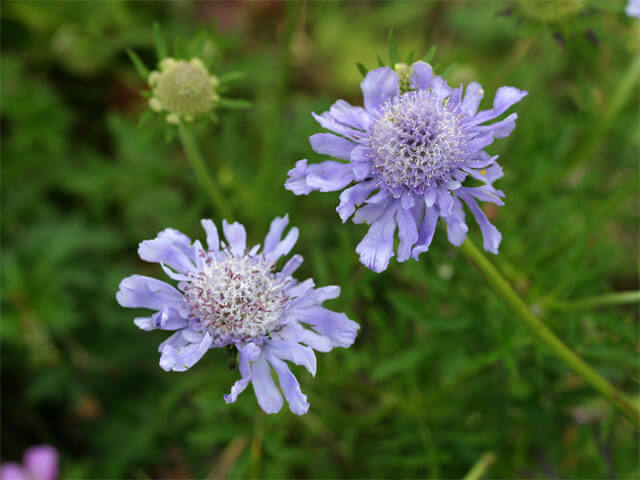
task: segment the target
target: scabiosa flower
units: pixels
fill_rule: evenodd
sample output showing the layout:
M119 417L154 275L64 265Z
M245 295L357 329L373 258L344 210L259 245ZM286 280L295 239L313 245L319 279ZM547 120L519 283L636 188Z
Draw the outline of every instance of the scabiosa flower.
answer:
M289 172L285 187L298 195L305 195L314 190L326 192L345 189L341 194L337 212L344 223L352 214L354 223L369 223L369 230L356 249L362 263L376 272L384 271L394 253L394 237L397 228L399 240L397 259L402 263L411 257L417 260L420 254L428 250L439 218L445 221L449 241L456 246L465 241L467 229L463 204L467 205L482 230L485 250L496 253L502 237L477 204L477 199L501 205L504 194L493 187L493 182L502 176L502 170L496 161L497 156L491 156L483 150L495 139L508 136L515 126L516 113L492 124L485 123L504 113L509 107L523 98L527 93L512 87L501 87L497 92L491 109L477 112L484 91L476 81L468 85L463 97L463 88L450 88L442 77L434 76L431 66L423 61L409 66L402 64L396 65L397 72L385 66L369 72L361 84L365 108L353 106L340 99L328 111L314 117L321 126L336 133L320 133L309 137L313 150L348 162L328 161L308 166L306 159L300 160ZM481 186L462 186L469 175Z
M216 92L219 82L217 77L209 73L202 60L195 58L188 61L171 58L166 58L159 62L159 70L152 71L148 77L148 83L152 90L152 95L149 99L149 106L153 111L165 113L167 123L177 124L182 120L188 122L213 111L220 98Z
M4 463L0 467L0 480L55 480L58 475L58 454L54 447L47 445L36 445L27 449L23 456L23 465L13 462Z
M298 228L293 228L282 238L289 219L285 217L273 219L261 252L259 245L247 249L245 228L240 224L223 222L223 231L227 243L220 241L216 227L210 219L201 222L207 236L207 250L197 240L193 242L181 232L171 229L161 231L155 239L141 242L138 252L144 261L159 263L170 278L177 281L177 288L154 278L136 275L123 279L116 297L121 306L136 308L146 308L156 311L152 316L134 319L135 325L144 330L176 330L173 334L159 346L161 367L167 371L185 371L196 363L208 349L232 346L237 347L240 378L225 397L227 403L235 402L238 395L251 383L260 406L267 413L279 412L284 401L272 378L271 367L275 370L282 390L292 412L300 415L307 412L309 405L286 361L302 365L315 377L316 361L314 350L328 352L334 347L349 347L354 341L359 326L345 315L321 307L325 300L336 298L341 290L336 286L315 288L312 278L299 283L292 275L304 259L296 254L278 271L275 266L279 259L290 252L298 237Z
M628 4L626 8L626 14L631 17L640 18L640 0L629 0Z

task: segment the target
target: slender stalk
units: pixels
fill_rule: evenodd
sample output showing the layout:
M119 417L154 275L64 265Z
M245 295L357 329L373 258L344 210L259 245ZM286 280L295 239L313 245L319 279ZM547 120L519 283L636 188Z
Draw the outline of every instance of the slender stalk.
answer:
M640 428L640 410L630 403L625 396L594 370L569 348L539 319L533 314L505 279L486 257L468 238L459 249L479 268L496 291L519 318L541 342L547 346L555 355L572 369L616 408L622 412L636 427Z
M252 480L261 478L260 470L261 472L262 445L262 440L264 427L264 423L266 415L263 411L259 409L256 414L250 449L250 477Z
M596 127L583 141L567 163L567 174L583 162L589 160L597 151L601 143L617 115L622 109L633 92L636 85L640 78L640 55L637 55L629 65L620 82L616 85L615 90L604 113L596 123Z
M224 197L213 180L203 160L194 138L190 131L183 123L178 123L178 131L180 140L185 153L198 179L207 192L214 206L222 215L226 219L232 220L231 211L226 202Z
M495 461L495 455L491 452L487 452L481 456L471 469L465 476L462 480L478 480L483 477L491 466Z
M562 301L556 301L550 302L546 307L553 310L576 310L628 304L640 303L640 291L629 291L627 292L619 292L599 295L576 300Z

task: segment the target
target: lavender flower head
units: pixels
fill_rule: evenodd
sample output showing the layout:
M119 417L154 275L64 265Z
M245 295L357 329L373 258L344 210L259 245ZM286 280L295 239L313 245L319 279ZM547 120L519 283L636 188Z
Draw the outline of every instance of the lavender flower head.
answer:
M323 192L343 190L337 211L343 223L352 216L355 223L369 223L369 230L356 249L362 263L376 272L384 271L394 253L394 236L397 228L399 240L396 257L401 263L412 257L417 260L420 254L429 249L439 217L446 223L449 241L456 246L464 242L468 230L463 204L467 205L482 230L485 250L497 253L502 236L489 221L478 205L478 200L502 205L503 192L493 188L493 182L502 176L502 170L496 161L497 156L491 156L483 150L497 138L507 137L515 127L516 113L492 124L485 123L498 117L528 93L512 87L498 88L491 110L477 111L484 92L476 81L468 85L463 96L463 88L450 88L443 78L434 75L431 66L423 61L411 65L397 64L393 70L385 66L369 72L361 84L365 108L353 106L340 99L328 111L314 117L321 126L335 133L312 134L310 141L313 150L348 162L330 161L309 165L306 159L300 160L290 172L285 187L298 195L305 195L316 189ZM462 186L469 175L481 186Z
M55 480L58 475L58 454L54 447L47 445L36 445L28 448L23 454L23 465L13 462L9 462L5 463L0 466L0 480Z
M235 402L238 395L251 383L260 406L267 413L279 412L283 404L283 399L272 378L271 367L275 370L282 390L292 412L299 415L306 413L309 405L286 361L303 366L315 377L316 359L314 351L328 352L334 347L350 347L354 341L359 326L345 315L322 307L323 301L339 297L340 289L336 286L315 288L312 278L299 283L292 275L304 259L296 254L277 272L275 265L279 259L290 252L298 237L298 228L293 228L282 238L289 219L285 217L273 219L261 252L259 245L247 249L245 228L241 224L222 222L226 242L221 242L216 227L210 219L201 222L207 236L207 250L197 239L194 243L185 235L173 229L163 230L155 239L141 242L138 252L144 261L159 263L170 278L177 281L177 288L151 277L133 275L122 281L116 296L120 306L155 310L153 316L134 319L135 325L144 330L162 329L176 331L159 346L161 367L167 371L184 371L191 367L211 348L233 346L237 347L240 378L225 397L227 403Z
M631 17L640 18L640 0L629 0L628 4L626 8L626 14Z

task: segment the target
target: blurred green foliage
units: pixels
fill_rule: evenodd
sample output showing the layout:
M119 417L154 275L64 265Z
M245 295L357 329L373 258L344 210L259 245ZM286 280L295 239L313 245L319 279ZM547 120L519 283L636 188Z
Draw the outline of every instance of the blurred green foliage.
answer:
M507 195L505 208L486 210L505 237L495 263L554 331L615 385L638 399L638 319L635 307L554 312L552 302L638 288L638 149L640 138L637 88L610 119L606 113L632 59L640 54L640 23L623 16L624 2L584 2L584 8L559 22L537 21L517 2L202 3L48 2L3 2L2 31L2 460L15 460L32 443L51 443L61 451L62 478L337 477L461 477L487 450L496 454L490 477L639 478L638 438L632 427L533 339L485 285L482 276L448 244L442 229L421 262L393 263L381 276L361 267L354 250L366 227L338 222L336 193L295 197L283 188L287 170L300 158L319 159L308 146L307 136L320 130L309 114L326 110L337 97L360 104L358 61L374 69L392 28L400 52L416 51L417 58L436 44L438 64L458 64L449 82L481 81L488 95L504 84L528 90L530 95L516 109L520 117L514 134L489 148L501 157L506 176L498 184ZM253 243L259 242L273 217L287 212L302 232L297 251L306 258L298 276L344 288L330 308L345 312L363 327L354 348L319 355L317 378L296 370L312 407L307 416L262 414L250 390L228 407L222 399L238 375L229 369L225 350L212 350L187 373L167 373L159 369L157 347L166 333L140 331L132 324L133 313L117 306L114 296L120 279L133 273L161 276L160 269L137 260L136 245L169 225L200 238L199 218L222 220L199 187L178 144L164 141L162 120L136 130L135 125L146 104L138 92L143 87L124 51L132 47L152 66L152 21L159 21L167 36L184 42L203 32L207 53L220 72L245 71L234 93L253 102L253 110L224 112L219 125L197 131L208 165Z

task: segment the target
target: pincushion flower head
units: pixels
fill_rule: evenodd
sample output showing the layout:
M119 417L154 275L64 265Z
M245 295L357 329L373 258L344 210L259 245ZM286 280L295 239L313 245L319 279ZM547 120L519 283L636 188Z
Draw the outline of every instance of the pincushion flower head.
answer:
M136 274L122 280L116 298L123 307L152 309L154 313L150 317L135 318L135 325L144 330L160 329L176 331L159 346L161 367L167 371L185 371L194 365L209 349L230 346L237 348L240 378L225 397L227 403L234 402L239 394L251 383L260 406L267 413L279 412L283 404L283 399L272 378L271 369L275 370L282 391L293 414L305 414L310 407L286 361L302 365L315 377L316 361L314 350L328 352L334 347L349 347L354 341L359 326L344 314L325 309L322 302L338 297L340 289L336 286L316 288L312 279L299 282L292 276L303 260L300 255L293 255L279 271L275 266L281 257L288 254L297 240L298 230L294 227L282 238L289 219L285 217L273 219L263 246L246 247L246 230L241 224L222 222L226 242L220 240L216 227L211 220L201 220L207 239L207 248L176 230L166 228L155 239L141 242L138 253L143 260L160 264L167 275L177 282L177 288L163 281Z
M238 72L232 72L219 76L212 73L209 66L210 60L204 52L212 49L203 47L207 37L199 36L200 41L184 48L190 50L190 55L185 58L179 58L170 55L159 26L154 24L156 53L158 58L157 67L153 72L149 70L135 52L129 50L128 53L139 75L147 82L149 89L141 93L147 98L150 111L141 119L142 124L152 117L151 112L162 115L168 124L173 125L201 120L216 122L218 118L215 112L220 108L236 109L250 107L249 103L243 100L226 98L222 96L225 92L229 82L243 76Z
M343 160L309 164L306 159L300 160L289 172L285 187L298 195L305 195L315 190L324 192L342 190L337 211L343 223L352 216L354 223L369 223L369 230L356 249L362 263L376 272L384 271L394 253L394 236L398 232L397 260L401 262L427 251L440 218L446 223L448 240L457 247L465 240L468 229L465 219L465 204L477 221L483 234L485 250L496 254L502 237L479 207L477 200L502 205L503 193L492 185L504 173L494 157L483 151L494 139L508 136L514 128L517 116L514 112L501 120L488 124L525 96L526 92L507 86L498 89L491 109L477 111L485 91L475 81L465 88L451 88L442 77L436 76L428 63L420 61L411 65L397 64L394 69L383 67L368 72L361 84L365 107L353 106L340 99L328 111L314 117L321 126L333 132L311 135L310 140L313 151ZM466 186L468 176L479 186Z
M22 465L14 462L9 462L5 463L0 466L0 480L55 480L58 475L58 454L55 448L48 445L35 445L30 447L24 452Z

